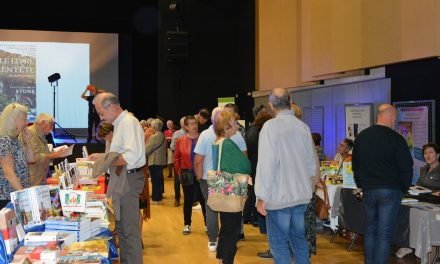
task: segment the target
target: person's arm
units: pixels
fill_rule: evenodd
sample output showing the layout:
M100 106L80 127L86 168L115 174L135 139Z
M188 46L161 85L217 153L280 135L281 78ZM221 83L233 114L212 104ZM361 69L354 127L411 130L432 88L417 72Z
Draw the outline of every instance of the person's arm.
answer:
M0 164L2 168L4 175L4 176L8 181L11 186L15 191L24 189L20 181L15 172L14 167L13 159L11 155L7 155L0 159Z
M401 190L402 192L406 192L408 191L410 186L411 186L413 175L413 160L407 144L404 138L399 135L400 138L398 138L399 142L397 142L396 160L398 164L397 163L399 170L399 176Z
M197 180L201 180L203 176L203 165L205 156L196 153L194 159L194 169L196 174L196 178Z
M260 133L259 142L258 160L255 183L255 192L257 200L257 209L262 215L266 215L266 209L265 211L266 202L270 200L271 196L270 190L273 183L273 178L271 177L276 164L275 156L275 152L273 148L274 144L272 144L270 136L268 130L271 128L264 126Z
M22 132L23 144L25 152L26 160L31 164L35 163L36 161L32 145L30 141L31 135L31 133L27 127L25 127Z
M88 90L87 87L83 92L80 97L85 100L88 100L88 96L85 95Z

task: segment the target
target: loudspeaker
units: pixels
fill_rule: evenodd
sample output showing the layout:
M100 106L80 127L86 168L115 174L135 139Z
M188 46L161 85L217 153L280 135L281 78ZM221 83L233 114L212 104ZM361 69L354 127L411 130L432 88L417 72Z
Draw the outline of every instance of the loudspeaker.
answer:
M187 40L188 36L188 32L184 31L166 31L166 58L168 63L183 63L187 61L188 55L188 42Z

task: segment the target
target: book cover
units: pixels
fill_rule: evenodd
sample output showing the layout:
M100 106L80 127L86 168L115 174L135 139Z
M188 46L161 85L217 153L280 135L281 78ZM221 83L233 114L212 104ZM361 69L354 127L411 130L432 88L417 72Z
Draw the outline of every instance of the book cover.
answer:
M16 225L17 219L14 210L7 208L3 208L0 212L0 227L3 237L6 248L6 250L7 254L11 254L17 246L18 244L18 238L16 229Z
M16 191L11 193L11 202L13 203L16 214L20 222L25 229L36 225L33 214L34 214L33 206L32 206L31 202L30 193L29 189L23 189L25 190Z
M339 163L340 162L332 160L334 161L321 161L320 173L322 178L325 177L327 177L331 175L335 175L337 172L339 167Z
M356 189L357 187L355 182L353 173L352 168L352 162L343 162L342 174L343 178L343 188Z
M85 211L86 199L86 192L82 191L70 190L60 190L60 194L62 207L63 211L74 212L83 212Z
M92 241L74 242L71 246L68 255L85 256L95 255L99 255L104 257L108 257L108 241L102 240L90 240Z
M34 219L37 224L42 224L51 214L52 207L51 205L50 194L50 190L49 186L45 185L41 185L43 186L35 186L30 188L29 187L31 196L34 213L33 215Z
M51 205L51 210L50 215L53 216L62 216L62 209L60 197L60 188L57 186L52 186L54 187L50 187L49 193Z

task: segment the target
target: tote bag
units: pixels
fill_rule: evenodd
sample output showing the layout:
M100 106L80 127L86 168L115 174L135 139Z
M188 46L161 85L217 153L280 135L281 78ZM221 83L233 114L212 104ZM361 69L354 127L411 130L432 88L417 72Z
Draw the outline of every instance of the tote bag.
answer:
M220 170L222 147L222 141L219 147L219 155L217 171L209 170L207 174L208 192L208 199L207 204L213 211L228 212L242 212L247 196L247 188L249 177L247 174L235 173L233 174L226 172Z

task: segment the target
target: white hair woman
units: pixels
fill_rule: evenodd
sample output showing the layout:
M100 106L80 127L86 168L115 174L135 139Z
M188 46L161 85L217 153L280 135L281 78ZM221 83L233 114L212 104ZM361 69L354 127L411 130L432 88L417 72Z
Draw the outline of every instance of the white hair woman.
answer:
M30 143L29 145L30 133L26 128L27 120L27 114L28 108L18 103L11 103L4 108L0 116L0 209L6 206L10 199L10 192L20 190L29 187L28 162L31 163L35 162L33 153ZM23 137L24 147L20 142L18 138L20 133L23 133Z
M154 119L151 123L151 127L154 131L145 147L145 152L148 158L148 165L150 173L152 184L152 203L156 205L162 205L162 195L164 188L163 169L167 162L166 157L166 151L167 147L165 135L162 131L163 122L159 119Z

